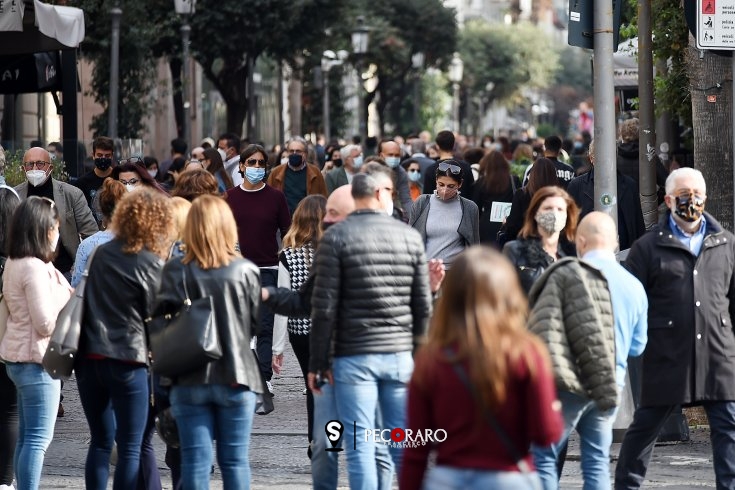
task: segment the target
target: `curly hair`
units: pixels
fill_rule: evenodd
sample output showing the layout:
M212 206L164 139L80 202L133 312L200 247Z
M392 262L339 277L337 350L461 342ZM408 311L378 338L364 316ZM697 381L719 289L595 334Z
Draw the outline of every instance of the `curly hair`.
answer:
M193 201L197 196L206 195L221 196L216 179L208 170L200 169L194 169L182 173L177 180L172 193L173 196L181 197L189 201Z
M112 220L112 228L117 238L124 242L123 253L137 253L145 249L163 258L167 257L175 235L174 213L169 198L157 191L147 188L142 188L126 194L117 204Z
M99 210L105 219L109 220L113 214L116 205L127 192L125 186L120 181L113 179L106 179L103 183L102 188L98 195L98 204Z

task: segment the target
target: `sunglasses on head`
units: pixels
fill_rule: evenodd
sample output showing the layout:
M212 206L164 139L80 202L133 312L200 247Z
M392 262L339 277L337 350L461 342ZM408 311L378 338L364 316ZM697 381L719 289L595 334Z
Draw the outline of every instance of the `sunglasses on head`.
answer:
M450 172L455 175L459 175L461 173L461 169L458 165L451 163L445 161L438 164L438 171L445 172L449 171Z

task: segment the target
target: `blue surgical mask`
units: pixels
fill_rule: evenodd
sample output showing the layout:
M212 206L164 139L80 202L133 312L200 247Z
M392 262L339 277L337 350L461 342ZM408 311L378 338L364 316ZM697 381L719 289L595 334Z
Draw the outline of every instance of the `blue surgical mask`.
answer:
M252 184L256 184L262 181L265 175L265 169L256 167L246 167L245 172L245 178Z
M388 166L392 168L393 168L397 167L400 163L400 157L386 157L385 160Z
M413 182L417 182L420 180L421 176L420 172L416 171L409 171L408 174L408 178Z
M361 155L353 158L353 164L355 169L359 169L362 166L363 162L363 156Z

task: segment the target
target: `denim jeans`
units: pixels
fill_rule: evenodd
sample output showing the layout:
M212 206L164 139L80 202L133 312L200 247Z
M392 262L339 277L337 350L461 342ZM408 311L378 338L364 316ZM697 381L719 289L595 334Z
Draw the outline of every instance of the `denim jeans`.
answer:
M272 351L274 320L274 314L272 310L261 303L260 308L259 325L257 335L256 350L260 369L266 380L270 381L272 378ZM260 268L261 282L263 288L269 286L277 287L278 269Z
M349 482L351 490L374 490L378 485L378 476L374 462L377 443L365 440L366 429L384 429L405 428L406 422L407 386L413 371L413 359L410 351L395 353L369 354L339 357L335 357L333 363L334 388L338 418L345 425L344 436L348 448L346 452ZM396 472L400 473L402 448L390 446L389 450ZM377 415L378 407L382 416L382 424L378 426L379 421ZM354 447L351 451L348 446L354 441Z
M442 466L435 466L427 471L423 484L423 490L475 490L498 489L529 490L535 490L542 487L537 473L529 473L498 471L492 471Z
M331 445L327 438L325 429L328 422L338 418L333 386L326 384L321 388L321 394L314 395L314 435L311 443L312 451L311 463L313 487L314 490L336 490L338 482L338 457L340 452L325 451ZM376 468L378 475L378 490L391 490L393 477L393 465L386 445L378 444L374 455ZM351 450L350 441L346 441L346 430L342 439L342 447Z
M636 409L633 420L625 435L620 451L615 473L615 490L637 489L642 486L657 437L661 429L676 406L657 406L655 407L640 407ZM717 490L735 489L735 402L728 401L702 403L709 421L713 460Z
M213 439L217 440L217 462L220 468L225 489L250 489L249 445L256 399L255 393L243 387L233 387L226 385L211 384L207 385L183 386L172 386L170 397L173 414L177 422L181 447L181 479L186 490L208 490L213 457Z
M18 490L35 490L39 487L45 453L53 437L60 394L60 382L51 378L44 370L40 364L30 363L7 363L5 366L8 376L16 386L19 418L18 438L14 455L14 467Z
M532 451L535 465L543 484L544 490L555 490L559 488L557 469L557 457L562 448L567 442L571 432L575 427L580 436L581 454L581 465L584 482L583 490L610 490L610 484L609 453L612 442L612 430L617 409L600 411L594 402L589 399L570 392L560 391L558 397L562 404L562 413L565 425L561 439L550 447L541 447L533 446Z
M110 456L114 440L117 444L118 460L114 473L113 490L128 490L136 488L140 465L141 449L149 411L149 396L148 369L142 365L127 363L112 359L91 359L81 358L76 363L75 368L81 404L90 429L91 439L85 466L85 482L87 490L106 490L108 481Z
M11 485L14 478L14 469L13 465L16 443L18 439L18 416L17 393L16 386L8 376L7 371L4 365L0 364L0 485Z

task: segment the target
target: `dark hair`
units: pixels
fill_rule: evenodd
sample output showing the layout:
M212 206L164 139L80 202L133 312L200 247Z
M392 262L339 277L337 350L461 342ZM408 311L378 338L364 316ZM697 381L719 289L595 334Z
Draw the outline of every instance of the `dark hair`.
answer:
M98 149L109 151L114 151L114 143L112 139L108 137L103 136L99 136L93 140L92 147L93 153Z
M178 157L173 159L171 164L169 167L168 171L169 173L174 172L182 172L184 169L186 165L186 159L182 157Z
M145 186L148 187L154 188L163 193L168 195L168 192L153 178L148 174L147 170L142 164L134 163L124 163L113 168L112 179L119 180L120 173L127 172L132 172L136 173Z
M562 147L562 141L560 137L556 135L549 135L544 141L544 146L547 151L558 154Z
M216 177L218 172L224 182L226 188L229 189L234 186L230 173L225 170L221 156L217 150L213 148L209 148L204 150L203 154L204 160L209 160L210 164L206 169L209 173Z
M439 162L436 169L436 178L442 177L444 176L449 177L455 181L461 184L463 180L464 174L463 170L459 163L455 160L448 159ZM445 171L440 170L438 166L442 164L446 164L453 165L459 168L459 173L455 174L448 169Z
M53 146L56 152L63 153L63 147L60 142L50 142L48 146Z
M454 135L451 131L447 130L443 130L436 135L435 140L437 147L442 151L446 152L450 152L454 150L455 139Z
M171 140L171 147L174 153L183 154L186 152L188 146L187 142L183 139L179 138L174 138L176 139Z
M9 242L8 238L9 230L13 214L21 202L18 195L10 187L2 187L0 191L0 255L5 255L7 246Z
M127 192L125 187L119 180L107 178L103 181L102 190L99 192L98 197L99 209L104 218L109 221L112 216L117 203Z
M240 156L240 163L245 165L246 160L251 156L259 152L267 159L268 154L263 146L256 144L249 144L243 151Z
M142 158L146 167L146 168L150 168L153 164L158 165L158 159L153 156L146 156Z
M221 140L226 140L227 147L233 147L238 152L240 152L240 148L241 144L239 137L233 133L224 133L218 138L218 142Z
M485 149L478 147L471 147L463 152L462 158L468 163L471 164L479 163L485 154Z
M559 181L556 172L556 168L552 161L546 158L538 158L534 163L529 174L529 180L525 190L532 196L539 189L546 186L559 186Z
M14 259L29 257L34 257L48 263L54 259L54 253L49 242L48 233L59 221L57 206L49 199L36 196L30 196L19 204L12 217L9 234L9 242L7 248L9 258ZM60 241L58 246L62 246Z
M477 185L480 185L483 192L490 194L499 194L508 190L511 185L511 169L510 165L501 152L493 150L482 157L480 161L479 178Z
M194 169L182 173L177 180L172 193L173 196L181 197L189 201L193 201L197 197L204 195L209 195L220 196L217 180L211 173L204 169Z

